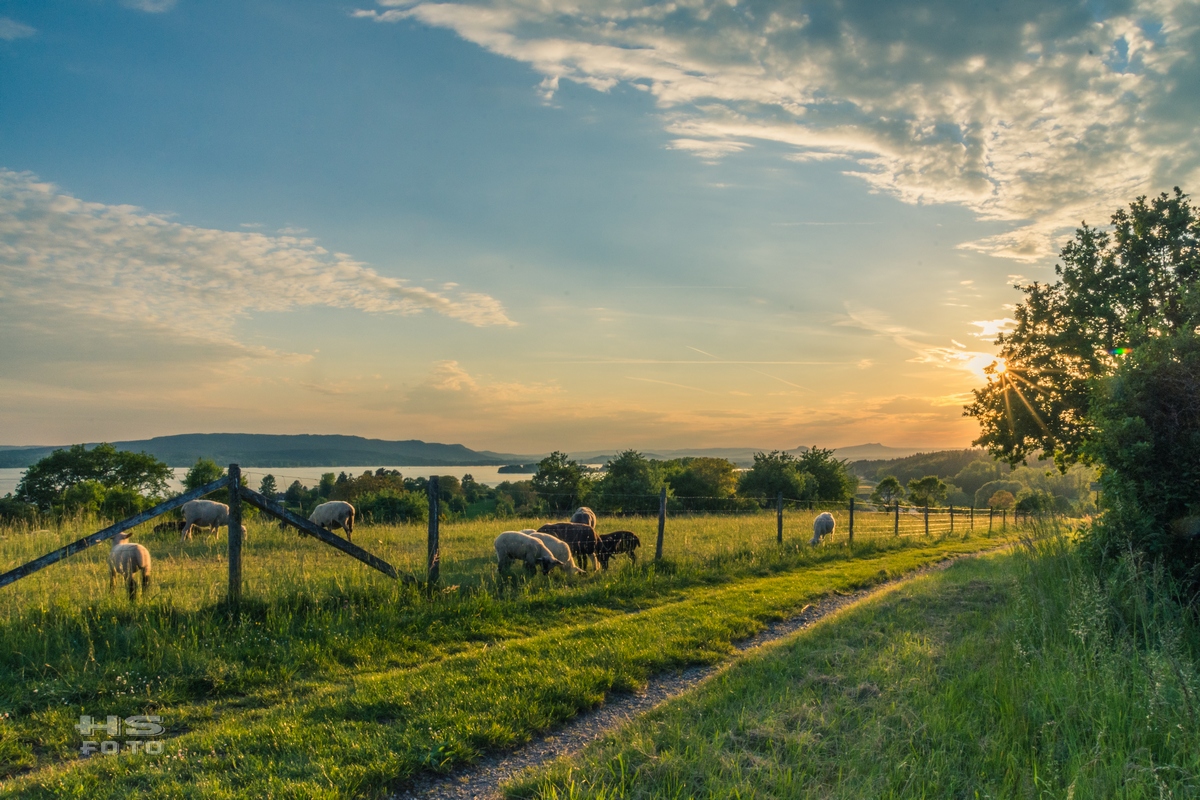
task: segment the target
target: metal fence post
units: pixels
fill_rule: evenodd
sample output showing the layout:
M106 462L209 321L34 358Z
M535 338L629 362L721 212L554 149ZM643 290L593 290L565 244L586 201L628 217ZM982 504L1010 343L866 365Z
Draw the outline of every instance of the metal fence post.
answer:
M430 477L428 483L428 509L429 513L428 524L427 555L427 586L431 588L438 583L440 575L439 528L440 499L439 494L439 480L437 475Z
M924 505L924 531L925 535L929 535L929 509L928 505Z
M783 494L781 490L777 493L777 543L782 545L783 539Z
M899 537L899 520L900 504L898 499L896 499L894 507L894 535Z
M854 529L854 522L855 500L852 496L849 501L848 541L848 544L853 545Z
M660 501L658 523L655 560L661 560L662 556L666 513L666 487L664 486L660 492Z
M234 607L240 602L242 583L242 509L240 492L241 474L239 464L230 464L228 468L229 483L228 544L228 603Z

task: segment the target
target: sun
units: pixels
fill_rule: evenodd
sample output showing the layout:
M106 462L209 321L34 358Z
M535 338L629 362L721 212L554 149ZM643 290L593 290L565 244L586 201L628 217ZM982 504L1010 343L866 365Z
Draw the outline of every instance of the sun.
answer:
M1007 372L1007 366L1006 361L1002 358L998 358L995 365L994 370L995 374L1001 375Z

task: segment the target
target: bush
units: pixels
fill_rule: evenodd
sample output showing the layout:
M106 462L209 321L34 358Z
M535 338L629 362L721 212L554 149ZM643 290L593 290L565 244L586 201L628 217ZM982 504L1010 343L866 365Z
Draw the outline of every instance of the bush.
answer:
M373 523L388 524L415 522L423 522L428 520L428 500L426 496L411 492L398 491L393 488L360 496L355 509L362 519Z
M1027 488L1023 483L1010 480L995 480L984 484L975 492L975 507L999 507L992 505L991 500L998 492L1005 492L1015 497Z
M1200 513L1200 338L1188 331L1165 340L1153 340L1126 356L1114 375L1103 383L1091 407L1095 430L1086 453L1102 465L1100 480L1102 502L1106 512L1101 522L1092 528L1090 543L1093 554L1111 558L1131 548L1164 561L1170 570L1193 586L1200 582L1200 548L1195 520Z
M21 523L31 525L36 522L37 514L36 506L19 500L10 493L0 499L0 523L10 524Z

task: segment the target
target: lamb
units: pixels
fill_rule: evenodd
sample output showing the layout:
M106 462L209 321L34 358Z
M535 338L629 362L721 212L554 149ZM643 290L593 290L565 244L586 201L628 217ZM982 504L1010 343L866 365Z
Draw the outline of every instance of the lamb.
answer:
M832 535L835 528L835 521L832 515L828 512L823 512L814 519L813 528L813 537L810 542L811 545L817 545L823 537Z
M345 531L347 540L351 542L354 522L355 509L350 503L343 501L331 501L318 505L308 519L318 526L330 530L339 527Z
M581 574L585 572L577 566L572 556L569 546L564 542L551 534L539 532L527 528L521 532L539 539L550 551L556 559L562 563L564 569L570 574Z
M596 555L603 569L607 570L609 560L613 555L621 553L628 553L632 561L636 564L636 556L635 551L640 545L640 540L635 534L629 531L618 531L610 533L599 535L600 543Z
M191 538L191 529L195 526L207 528L214 532L218 527L229 525L229 507L225 504L208 500L193 500L184 504L182 508L185 523L181 532L181 541ZM244 523L241 527L243 538L247 533Z
M550 523L539 527L538 532L550 534L563 541L568 545L573 555L579 563L588 563L586 556L590 556L596 568L599 569L599 562L596 556L600 541L593 527L583 524L566 522L568 523Z
M539 539L519 531L505 531L496 538L494 545L498 561L499 572L503 575L507 575L510 564L515 561L523 561L527 574L536 575L537 566L541 566L544 574L548 574L551 568L563 565Z
M594 529L596 526L597 518L594 512L588 507L579 507L572 515L570 519L570 523L586 524Z
M147 549L140 544L126 542L132 534L128 531L122 531L113 538L113 544L108 561L110 569L110 592L114 586L116 576L119 572L126 581L129 597L133 600L136 590L134 573L141 571L141 583L143 595L148 587L152 569L151 557Z

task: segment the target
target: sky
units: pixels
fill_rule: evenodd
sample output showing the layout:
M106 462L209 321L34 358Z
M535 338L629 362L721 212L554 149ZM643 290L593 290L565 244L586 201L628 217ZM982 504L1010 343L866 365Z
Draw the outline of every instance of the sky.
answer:
M330 433L449 442L508 452L707 447L968 446L978 431L962 412L1021 296L1013 284L1052 280L1056 254L1082 221L1098 226L1137 195L1200 186L1200 4L1174 0L1059 2L677 0L673 2L338 0L0 0L0 444L60 444L196 432Z

